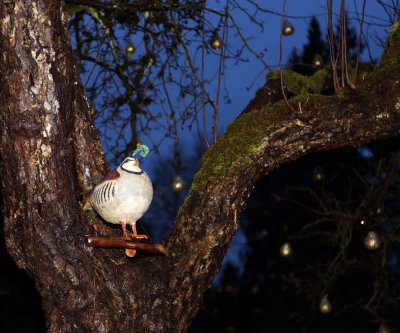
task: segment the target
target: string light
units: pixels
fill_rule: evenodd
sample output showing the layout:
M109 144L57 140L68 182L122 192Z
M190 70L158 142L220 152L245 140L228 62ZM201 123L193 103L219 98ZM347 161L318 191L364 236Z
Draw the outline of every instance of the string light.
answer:
M331 312L332 310L332 306L328 298L328 295L325 295L321 300L319 307L320 312L324 314L327 314Z
M318 182L319 182L323 181L324 177L324 173L321 167L319 166L315 167L315 168L313 172L313 179Z
M280 248L280 255L283 257L288 257L292 255L292 248L289 242L284 242Z
M177 192L181 192L184 188L184 182L181 176L180 175L176 175L173 180L172 185L172 187L173 191Z
M295 30L294 26L288 21L285 20L283 24L282 30L282 34L285 36L289 36L293 34Z
M317 68L321 68L323 65L323 60L322 58L318 53L314 58L312 62L313 66Z
M214 34L210 41L210 45L214 50L218 50L222 48L223 42L220 37L219 37L217 33L214 33Z
M378 234L374 231L370 231L367 235L364 240L364 247L369 250L378 250L381 245L381 241Z
M125 50L126 57L129 58L132 56L132 55L136 50L135 46L131 43L129 44L128 44Z

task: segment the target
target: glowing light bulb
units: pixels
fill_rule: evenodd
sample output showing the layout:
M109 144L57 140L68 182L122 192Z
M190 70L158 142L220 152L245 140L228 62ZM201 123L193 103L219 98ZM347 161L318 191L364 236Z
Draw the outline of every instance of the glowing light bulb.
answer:
M128 58L132 56L132 55L136 50L135 46L132 44L128 44L125 50L125 53Z
M177 175L178 176L175 176L172 183L172 187L173 191L177 192L181 192L184 188L184 182L181 176Z
M320 312L324 314L327 314L331 312L332 310L332 306L328 298L328 295L325 295L321 300L319 307Z
M313 179L318 182L320 182L324 180L324 174L323 169L319 166L315 167L315 168L313 172Z
M288 257L292 255L292 248L289 242L284 242L280 248L280 255L283 257Z
M374 231L370 231L367 235L364 240L364 247L369 250L378 250L381 245L381 241L378 234Z
M322 58L318 53L314 58L312 62L313 66L319 68L321 68L323 65L323 60Z
M282 29L282 34L285 36L289 36L293 34L295 30L294 26L288 21L284 21Z
M223 44L223 42L216 32L211 39L210 42L210 46L215 50L221 49Z

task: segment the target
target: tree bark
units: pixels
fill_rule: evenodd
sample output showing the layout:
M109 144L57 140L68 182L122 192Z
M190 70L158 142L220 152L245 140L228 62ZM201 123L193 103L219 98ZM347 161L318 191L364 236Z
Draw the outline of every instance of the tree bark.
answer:
M168 256L139 256L129 260L119 249L93 249L85 246L85 235L90 233L89 223L81 208L81 201L106 170L103 153L91 119L62 17L60 1L41 0L21 1L1 3L1 53L0 64L1 96L1 136L0 146L6 246L17 265L28 272L41 295L49 332L185 332L198 309L203 295L217 272L237 226L239 216L254 185L259 178L283 164L311 152L338 148L345 145L356 145L396 134L400 128L400 33L399 22L394 28L381 66L371 78L353 91L346 91L342 96L326 97L316 96L293 101L302 103L303 117L299 121L283 102L243 113L203 158L201 169L196 176L189 195L179 213L172 234L166 243Z

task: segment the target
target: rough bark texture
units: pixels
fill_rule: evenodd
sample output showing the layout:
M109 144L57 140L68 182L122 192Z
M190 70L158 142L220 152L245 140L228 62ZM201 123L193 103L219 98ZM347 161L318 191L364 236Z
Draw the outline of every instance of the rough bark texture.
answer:
M172 235L166 244L169 255L165 257L143 256L127 259L121 250L93 249L84 246L84 235L90 232L80 204L83 194L90 190L106 169L98 138L92 124L65 28L61 18L60 1L32 0L1 3L1 126L0 147L6 242L8 250L19 267L25 269L33 279L41 296L49 332L184 332L198 309L204 292L209 286L220 265L237 225L239 215L252 188L259 178L282 164L314 151L333 149L345 145L354 145L393 135L400 129L400 33L399 24L393 28L391 44L386 51L381 68L361 86L338 97L311 96L302 106L304 114L302 121L297 120L283 103L246 112L233 123L223 137L205 156L190 193L179 213Z

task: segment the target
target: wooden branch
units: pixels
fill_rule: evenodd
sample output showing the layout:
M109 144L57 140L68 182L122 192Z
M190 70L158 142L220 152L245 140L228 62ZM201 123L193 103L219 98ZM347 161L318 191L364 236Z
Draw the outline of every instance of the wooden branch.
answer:
M112 236L108 237L100 236L86 236L86 246L90 247L99 248L114 248L133 249L145 252L154 254L167 255L167 254L164 244L157 244L147 243L136 240L131 240L121 236Z

